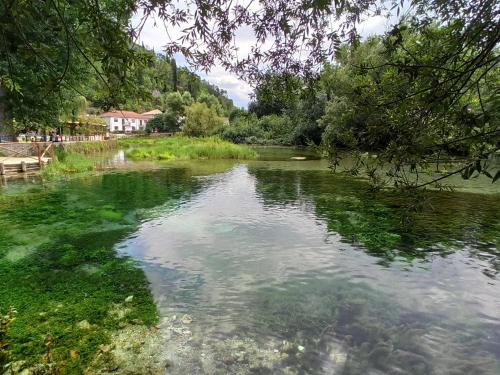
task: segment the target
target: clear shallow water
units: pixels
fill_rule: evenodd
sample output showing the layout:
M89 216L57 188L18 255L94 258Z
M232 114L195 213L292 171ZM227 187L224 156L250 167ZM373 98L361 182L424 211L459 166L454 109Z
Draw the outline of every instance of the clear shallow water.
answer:
M364 182L330 175L322 161L287 162L288 156L280 161L260 161L243 164L220 162L179 163L172 167L150 171L131 171L87 178L56 187L30 187L49 190L66 211L69 203L85 210L106 205L123 214L124 220L102 228L103 232L124 228L113 240L118 252L138 259L147 276L163 322L160 328L166 332L165 351L173 363L167 373L182 374L211 373L308 374L500 374L500 313L499 254L500 204L498 194L433 193L427 197L434 208L412 217L403 216L401 207L408 203L408 198L387 194L370 195ZM3 189L4 194L16 194L29 189L11 184Z
M499 373L500 352L500 287L497 280L498 265L498 197L435 193L435 211L423 214L412 226L412 234L398 228L398 210L367 194L362 183L333 177L328 172L275 169L272 164L238 165L226 172L200 178L203 188L174 211L145 222L134 235L117 246L121 252L142 260L161 314L169 320L170 328L186 313L194 322L182 326L186 333L173 334L166 350L170 351L174 373L240 373L439 374Z

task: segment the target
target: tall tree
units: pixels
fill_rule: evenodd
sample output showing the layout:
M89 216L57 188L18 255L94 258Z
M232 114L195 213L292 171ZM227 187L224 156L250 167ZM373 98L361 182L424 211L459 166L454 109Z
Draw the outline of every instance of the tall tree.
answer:
M178 89L178 84L177 67L175 59L172 57L170 61L171 63L172 84L173 91L176 92Z

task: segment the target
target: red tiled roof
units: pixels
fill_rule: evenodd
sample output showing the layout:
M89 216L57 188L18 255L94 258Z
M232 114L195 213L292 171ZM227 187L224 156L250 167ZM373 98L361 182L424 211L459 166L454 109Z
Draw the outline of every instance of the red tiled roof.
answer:
M148 116L145 116L141 114L131 111L109 111L111 112L106 112L100 115L100 117L108 117L125 118L144 119L148 119Z

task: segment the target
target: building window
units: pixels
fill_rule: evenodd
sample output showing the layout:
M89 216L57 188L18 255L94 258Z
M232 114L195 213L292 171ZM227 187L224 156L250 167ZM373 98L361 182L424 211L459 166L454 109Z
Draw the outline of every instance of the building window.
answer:
M131 123L135 123L135 119L133 119L132 118Z
M125 119L122 119L122 125L125 125Z
M119 127L118 126L114 126L114 130L117 131Z
M116 118L114 118L114 122L118 122L118 119Z
M139 120L139 125L142 126L143 122L142 124L142 120Z
M132 131L135 131L136 129L136 127L134 126L132 126Z

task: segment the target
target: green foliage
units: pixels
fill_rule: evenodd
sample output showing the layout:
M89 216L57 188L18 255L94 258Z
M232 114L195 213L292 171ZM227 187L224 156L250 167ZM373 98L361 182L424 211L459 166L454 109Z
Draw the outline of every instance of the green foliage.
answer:
M172 90L175 92L177 92L178 88L178 82L177 67L176 62L174 58L173 57L170 61L171 65L172 77Z
M491 165L486 158L496 150L500 128L498 113L500 106L495 90L491 90L491 83L500 84L498 69L481 68L466 74L456 69L452 62L448 65L442 62L443 53L457 56L465 64L469 59L470 51L464 51L462 45L455 40L458 25L438 26L430 24L423 28L416 28L409 24L398 25L386 38L372 38L356 47L343 46L338 53L339 65L326 68L321 79L330 99L325 112L319 121L324 129L323 144L330 155L334 168L338 162L340 148L377 151L378 155L377 162L366 163L360 159L358 165L362 168L351 171L355 173L365 172L373 180L381 180L382 176L376 171L387 162L392 167L385 177L397 186L424 186L430 183L419 181L419 175L428 172L430 165L434 164L440 173L440 165L459 156L462 160L454 165L451 174L461 172L466 179L476 172L491 175L488 169ZM474 85L467 84L471 76L475 81ZM490 57L494 59L497 53L493 52ZM482 85L483 80L490 83Z
M222 106L216 96L213 95L208 93L203 93L197 98L197 102L206 104L210 109L214 110L217 114L217 115L222 116L224 115L224 110Z
M179 160L202 159L240 159L247 160L256 158L256 152L247 147L233 144L216 137L197 138L185 137L165 137L161 138L137 138L120 140L121 145L127 147L134 147L127 152L127 156L136 160L171 160L175 159Z
M263 130L258 126L258 120L254 117L239 117L228 125L225 125L216 129L215 134L224 139L234 143L247 143L249 144L254 143L254 144L261 143L257 141L253 142L251 141L255 140L260 140L265 139L265 135Z
M182 99L184 106L189 106L194 103L194 100L192 96L189 91L185 91L182 95Z
M14 1L0 4L2 38L0 40L0 82L5 95L0 95L0 99L5 107L9 128L14 134L48 128L58 128L61 122L74 121L89 107L101 110L116 108L144 111L159 108L165 109L170 104L168 94L172 92L188 93L196 99L202 91L213 94L232 109L232 102L226 97L224 92L205 82L185 68L177 68L175 59L160 55L134 44L128 28L130 19L137 6L136 2L127 0L103 0L88 2L67 2L55 0L40 4L27 1ZM192 103L186 94L183 98L185 106Z
M236 143L258 144L265 145L290 145L294 144L294 132L295 126L293 121L287 116L268 115L264 116L259 119L253 115L244 113L234 118L230 125L223 126L216 130L216 134L222 138L230 141Z
M205 103L193 103L192 105L186 108L185 113L186 113L183 127L182 129L185 134L189 136L204 136L208 135L223 124L224 120L220 117L215 109L206 105Z
M166 112L171 114L175 116L176 117L182 116L184 115L184 111L185 101L182 95L178 92L171 92L173 93L168 93L166 96L165 102L166 108Z
M232 114L233 129L223 129L220 136L240 142L244 139L256 141L268 127L267 121L261 122L268 113L293 120L273 128L281 129L273 134L265 134L264 139L279 139L278 132L283 136L277 143L303 144L320 144L335 170L346 148L359 157L348 173L368 176L374 188L380 188L390 183L397 187L423 187L459 173L466 179L483 174L494 180L498 169L492 156L498 149L500 130L498 87L500 83L500 69L490 63L498 58L498 49L485 52L483 65L464 71L461 67L474 65L472 56L480 55L480 48L469 44L465 50L460 35L466 32L460 22L441 25L429 22L423 25L417 20L411 19L406 23L397 24L385 37L373 37L353 45L340 45L336 52L336 63L325 65L318 79L314 81L302 81L288 74L267 74L257 87L255 94L256 100L249 109L261 118L258 123L245 127ZM366 158L366 150L376 154Z
M134 10L134 2L118 0L107 0L96 3L52 1L39 4L23 1L2 2L0 6L2 36L0 52L0 77L9 77L3 101L10 119L16 119L16 131L20 131L43 127L56 127L59 122L59 114L63 108L65 113L74 111L69 104L77 94L85 90L84 86L98 80L103 101L112 105L121 101L126 92L130 93L134 88L130 83L129 67L136 66L144 57L130 47L130 37L124 31Z

